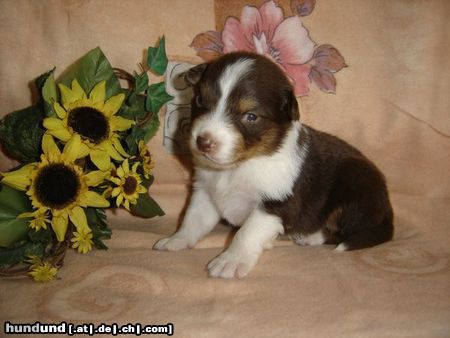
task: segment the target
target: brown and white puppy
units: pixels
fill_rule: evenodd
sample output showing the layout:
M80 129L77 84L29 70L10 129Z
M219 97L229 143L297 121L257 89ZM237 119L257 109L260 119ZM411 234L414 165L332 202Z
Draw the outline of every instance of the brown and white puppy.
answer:
M273 240L280 234L286 233L297 243L303 245L336 244L339 251L369 247L390 240L393 233L393 214L384 177L375 165L349 144L333 136L313 129L300 123L297 102L290 83L278 66L263 56L245 53L230 53L213 62L193 67L185 77L194 86L195 96L192 107L192 126L190 142L195 169L192 197L181 227L175 234L156 243L153 249L174 251L192 247L222 219L240 227L229 247L206 266L210 276L228 278L245 276L255 265L263 250L270 247Z

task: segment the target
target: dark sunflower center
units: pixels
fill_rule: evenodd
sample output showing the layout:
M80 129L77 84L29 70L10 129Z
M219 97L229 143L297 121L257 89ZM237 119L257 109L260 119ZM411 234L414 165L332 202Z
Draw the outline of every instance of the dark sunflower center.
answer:
M109 129L108 122L105 117L101 112L94 108L90 107L79 107L72 110L71 109L68 120L68 125L76 132L82 136L97 144L104 140L104 139L108 137Z
M40 203L48 207L55 209L62 209L74 201L79 193L80 183L78 176L72 169L62 164L51 164L41 169L35 180L35 186L36 196Z
M124 184L123 185L123 190L125 193L125 194L129 195L133 194L136 190L137 186L137 181L134 177L130 176L131 177L127 177Z

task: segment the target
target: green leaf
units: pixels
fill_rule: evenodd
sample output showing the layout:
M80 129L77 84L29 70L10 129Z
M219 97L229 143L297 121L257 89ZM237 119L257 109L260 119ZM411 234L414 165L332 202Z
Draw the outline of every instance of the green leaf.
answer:
M137 143L142 140L146 143L154 136L159 128L160 124L158 114L153 113L149 113L150 119L146 123L142 125L138 124L133 126L131 133L127 136L126 141L129 153L132 155L137 155L138 151Z
M158 113L161 107L167 102L174 98L166 92L164 82L154 84L150 85L147 91L146 110L154 113Z
M52 104L54 101L58 101L58 93L54 77L55 67L53 69L41 75L35 80L35 84L40 94L41 99L40 102L41 107L47 117L53 117L57 115L52 108Z
M5 118L0 121L0 138L8 154L22 162L32 162L39 159L41 151L41 141L44 131L44 129L41 124L45 115L42 109L39 105L34 105L27 108L8 114Z
M149 80L148 75L145 71L144 73L140 74L135 73L134 77L135 81L135 88L134 90L136 94L138 94L145 91L147 89Z
M153 183L154 181L154 176L150 176L148 179L144 177L141 178L143 179L142 184L143 186L148 189Z
M149 47L147 57L147 65L152 71L158 75L163 75L167 68L168 61L165 49L165 38L163 35L159 42L157 47Z
M36 87L39 91L41 94L41 91L44 86L46 81L55 70L55 66L54 68L44 73L37 77L34 81L34 83Z
M145 106L146 97L142 95L130 95L129 99L127 101L122 107L119 113L118 114L123 117L131 120L144 118L143 117L146 115Z
M105 212L101 209L90 208L86 208L85 211L87 218L90 229L91 228L93 235L93 241L96 247L100 249L107 249L107 246L103 243L102 239L110 239L112 234L111 230L106 222L106 216Z
M86 54L68 68L60 78L59 81L67 86L71 85L72 80L76 78L79 83L84 90L88 94L99 81L106 80L106 98L116 95L120 92L120 84L108 60L99 47L97 47Z
M31 211L32 209L30 202L25 192L22 192L0 183L0 247L9 247L10 245L26 238L27 233L29 229L28 225L29 219L23 218L17 218L18 215L24 212Z
M92 240L96 248L103 250L107 250L108 248L104 243L103 241L98 238L93 238Z
M157 216L164 216L165 214L164 212L154 199L147 194L149 193L143 193L145 194L140 194L136 205L130 205L130 212L134 215L143 218L151 218Z
M41 228L40 230L36 231L32 229L31 228L28 232L28 238L29 238L31 242L40 243L38 242L46 243L46 244L51 242L55 237L50 225L48 223L47 225L47 229L45 229Z
M43 74L37 79L36 79L35 83L42 96L43 100L51 105L54 101L58 101L58 94L57 87L55 82L54 75L55 68L53 68L53 69Z
M6 248L0 248L0 266L6 266L18 263L24 261L27 256L34 255L42 257L45 248L45 244L43 243L24 242L20 242L10 248L4 249Z

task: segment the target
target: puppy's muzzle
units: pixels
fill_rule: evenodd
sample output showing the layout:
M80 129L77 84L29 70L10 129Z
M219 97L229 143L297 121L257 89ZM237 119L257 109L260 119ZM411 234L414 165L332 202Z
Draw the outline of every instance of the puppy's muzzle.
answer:
M208 133L204 133L206 134L199 135L196 140L196 144L199 151L206 154L210 154L210 153L214 152L217 146L217 141Z

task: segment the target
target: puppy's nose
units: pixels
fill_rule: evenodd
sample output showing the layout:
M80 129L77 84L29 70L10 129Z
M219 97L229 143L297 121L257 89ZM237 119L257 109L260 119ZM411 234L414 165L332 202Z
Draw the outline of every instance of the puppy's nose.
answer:
M205 135L198 136L196 140L196 143L199 150L204 153L208 153L212 151L216 146L216 142L215 141L209 134L205 134Z

